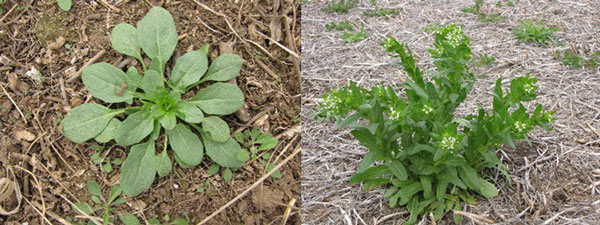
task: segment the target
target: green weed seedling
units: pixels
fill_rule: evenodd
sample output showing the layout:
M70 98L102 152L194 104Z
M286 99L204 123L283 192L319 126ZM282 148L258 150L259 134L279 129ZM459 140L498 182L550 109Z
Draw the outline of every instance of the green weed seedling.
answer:
M368 36L365 32L364 30L364 26L362 26L360 31L353 33L342 32L341 38L348 43L354 43L359 41L368 38Z
M366 17L372 17L377 16L389 18L389 16L399 14L402 10L402 8L393 8L387 9L379 8L377 4L376 0L371 0L370 3L373 8L374 6L374 10L370 11L366 11L362 14Z
M117 166L121 165L122 161L121 158L111 159L111 158L107 156L103 157L101 155L103 148L103 147L96 145L93 146L97 146L100 148L91 148L97 151L93 154L91 158L93 163L100 165L103 172L107 172L108 173L112 172L114 166L112 165Z
M57 0L57 3L59 7L60 8L65 11L69 11L71 9L72 5L72 0Z
M165 223L161 223L157 216L149 219L147 224L152 225L189 225L190 223L189 219L186 212L185 217L179 217L171 221L170 216L166 214L163 218L163 221L165 221ZM138 218L132 214L128 213L124 213L120 215L119 216L120 220L126 225L141 225L141 224Z
M272 149L276 147L279 141L271 135L273 134L267 132L263 133L258 129L254 128L250 130L245 130L242 132L238 132L234 133L235 140L239 142L242 146L250 151L250 155L253 160L258 160L266 167L268 172L276 166L268 161L272 154L268 153L263 154L261 158L258 157L260 152ZM274 178L281 178L281 174L279 170L270 175ZM239 159L242 160L246 159L247 155L241 155Z
M343 20L345 21L337 22L333 21L328 24L325 25L326 29L330 31L334 30L341 31L354 31L355 23L352 22L347 20Z
M490 65L496 61L496 58L492 56L490 56L486 54L482 54L479 59L479 60L476 61L476 66L478 66L478 67Z
M598 65L598 58L600 55L600 51L594 53L587 62L582 56L581 56L567 52L566 51L563 55L559 50L555 51L555 56L557 60L561 61L562 66L563 65L570 66L576 68L581 68L585 67L593 69L596 69Z
M466 13L479 14L480 12L481 7L483 3L483 0L474 0L475 5L471 7L463 8L462 11Z
M543 24L543 20L539 20L535 23L531 20L521 21L521 24L512 31L516 35L517 39L523 42L530 42L539 43L545 47L549 46L546 43L550 41L556 43L556 40L552 37L553 33L557 31L558 29L554 27L547 27Z
M331 0L324 9L324 12L329 13L334 13L334 12L339 14L344 13L348 13L349 10L357 6L358 0L340 0L336 3L335 0Z
M91 196L94 206L90 206L87 202L80 202L74 203L73 208L78 212L90 216L96 215L96 212L103 211L102 216L102 224L106 225L108 224L112 224L115 218L111 215L111 206L119 205L125 203L125 198L120 197L122 190L119 184L113 186L110 192L109 198L107 199L103 197L100 185L93 180L87 180L87 189ZM88 225L96 224L92 220L88 221Z
M169 174L172 168L171 161L167 153L167 146L171 147L175 159L182 168L198 165L202 160L205 152L215 162L224 167L238 168L245 164L236 157L242 149L236 141L231 138L228 124L218 116L232 114L244 104L243 92L236 86L225 82L238 76L242 66L242 59L236 54L224 54L215 59L209 66L207 54L209 48L206 44L202 49L190 51L183 55L176 61L167 80L164 70L176 47L178 37L172 15L166 10L160 7L154 7L137 23L137 28L129 24L121 23L114 27L110 37L112 46L116 51L139 60L144 76L140 75L135 67L131 67L125 72L107 63L95 63L85 68L82 73L82 81L93 97L113 105L112 109L96 103L86 103L73 108L61 122L63 135L75 143L82 143L93 138L98 142L103 143L113 140L118 144L125 146L133 145L121 167L120 182L124 193L129 196L135 196L148 189L154 181L156 174L163 177ZM200 90L191 98L183 100L181 96L197 85L210 81L215 82ZM155 142L160 136L162 128L165 132L163 150L159 155L155 155ZM151 59L150 65L145 65L140 49ZM122 122L116 115L126 115ZM202 138L191 130L190 127L197 131ZM128 106L124 108L115 108L124 105Z
M506 143L514 149L516 140L526 139L528 133L538 125L549 130L553 112L545 112L539 103L531 113L522 103L536 99L536 78L528 75L511 79L510 88L503 88L501 78L496 81L491 112L477 102L478 113L456 118L454 112L465 99L475 83L475 77L468 66L471 55L470 42L459 25L447 25L440 28L435 35L434 48L429 50L432 55L437 72L425 75L416 64L412 53L405 44L401 44L392 37L381 43L390 56L401 58L400 64L411 79L400 85L405 93L399 95L393 85L379 85L366 90L353 83L325 94L316 114L324 120L335 119L339 128L350 127L352 136L369 149L351 179L351 183L363 183L365 190L384 187L384 197L388 199L390 207L406 206L411 218L403 224L415 224L418 216L432 213L435 220L439 220L447 211L463 209L462 204L476 204L473 194L479 194L486 198L497 196L499 191L484 171L495 170L500 171L510 183L511 179L507 168L496 155L496 150ZM461 216L454 216L455 222L460 225Z

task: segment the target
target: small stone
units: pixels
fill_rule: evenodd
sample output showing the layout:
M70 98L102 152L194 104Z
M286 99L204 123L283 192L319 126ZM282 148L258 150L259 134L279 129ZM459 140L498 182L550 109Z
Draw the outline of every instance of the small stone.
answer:
M59 49L65 44L66 40L64 37L60 36L54 41L56 42L51 43L48 45L48 49L54 51Z
M20 140L33 141L36 137L35 135L30 132L26 130L21 130L14 132L15 137L20 141Z

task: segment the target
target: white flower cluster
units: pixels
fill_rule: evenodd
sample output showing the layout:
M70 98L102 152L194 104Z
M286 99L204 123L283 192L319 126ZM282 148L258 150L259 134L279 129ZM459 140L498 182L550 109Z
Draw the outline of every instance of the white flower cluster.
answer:
M451 136L444 136L442 139L441 144L441 148L445 150L449 150L452 151L455 147L455 145L457 141L455 137Z
M422 111L423 113L428 114L432 112L433 110L433 108L427 105L424 105Z
M524 131L527 127L526 123L520 121L516 121L515 123L515 127L518 132L520 133Z
M531 83L527 83L523 86L525 91L530 94L533 94L534 87Z
M327 96L328 97L324 100L323 104L328 111L337 111L339 108L339 106L337 105L341 104L341 99L336 95L331 94Z
M449 44L454 48L458 47L463 41L464 40L462 28L459 26L455 26L455 29L449 30L451 31L446 34L446 39L447 39Z
M397 112L393 107L390 107L390 119L395 120L400 120L401 116L401 114L398 110Z

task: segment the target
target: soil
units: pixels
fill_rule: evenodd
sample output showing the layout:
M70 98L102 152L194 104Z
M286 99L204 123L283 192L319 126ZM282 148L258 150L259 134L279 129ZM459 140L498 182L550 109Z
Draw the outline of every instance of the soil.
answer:
M599 203L600 148L598 144L600 125L600 103L598 99L600 91L599 68L576 68L566 65L555 58L555 51L568 52L590 59L593 53L599 51L600 6L598 1L485 1L481 9L485 13L498 13L504 18L495 23L481 23L476 15L463 12L463 8L472 7L475 3L470 0L456 1L376 1L381 8L403 8L399 14L386 17L365 17L362 13L373 9L369 1L361 1L346 14L324 13L327 1L311 1L303 5L302 116L303 122L302 187L303 204L302 219L304 224L401 224L409 219L406 207L390 208L381 188L365 192L360 185L348 182L368 150L351 136L348 129L340 130L332 123L318 123L312 115L319 100L324 93L354 81L365 88L382 83L395 85L408 77L402 68L392 64L399 60L388 56L380 44L385 38L394 37L413 51L418 66L427 70L434 68L427 49L432 48L435 35L423 28L437 24L460 24L470 40L474 59L478 59L484 54L495 57L496 61L490 65L478 66L473 63L472 70L479 78L457 114L464 115L476 112L477 108L475 102L479 102L489 110L493 99L492 92L496 79L502 78L506 81L528 73L537 78L539 87L537 99L526 106L530 111L539 103L556 114L552 132L538 128L527 135L531 145L524 140L517 143L516 148L504 146L497 154L508 167L513 183L509 183L496 171L489 171L489 175L498 181L499 195L489 200L477 195L477 204L463 206L463 211L474 215L463 219L463 224L485 224L481 218L488 219L503 224L597 224L600 219ZM513 30L524 19L543 19L546 26L559 28L553 35L558 43L550 43L547 47L533 43L522 43L516 39ZM354 22L359 30L362 25L369 37L355 43L347 43L340 38L342 31L328 31L325 26L333 21L340 22L346 20ZM453 224L450 212L438 224ZM419 218L419 224L435 224L426 216Z
M209 60L214 60L219 54L227 52L239 54L244 62L240 76L233 80L244 92L246 105L234 115L224 116L233 132L253 128L271 132L279 141L278 147L269 151L273 165L279 163L300 146L300 50L300 1L266 1L262 0L202 1L212 12L193 1L148 0L142 1L74 1L70 11L60 10L55 1L28 1L6 0L0 6L5 12L0 16L0 84L4 89L0 95L0 163L3 167L0 177L9 179L17 185L23 199L19 207L14 192L8 191L1 205L7 212L16 207L19 212L6 216L0 216L0 224L67 224L74 219L76 224L86 220L74 210L69 202L93 202L85 184L90 179L99 183L105 196L118 181L120 166L114 164L112 172L103 172L100 166L91 161L96 143L91 141L78 145L63 137L59 123L69 110L82 103L102 102L91 97L76 74L89 61L101 51L106 51L95 62L106 62L122 68L138 65L134 60L119 54L110 47L109 35L113 27L120 23L136 24L153 6L161 6L173 14L179 37L174 59L191 49L198 49L206 43L211 44ZM175 165L172 174L156 180L150 189L133 198L127 197L126 203L112 207L113 216L127 212L135 214L141 221L156 217L165 223L164 218L188 217L191 223L198 223L249 187L265 174L264 165L253 159L233 173L233 179L227 183L220 172L209 176L207 171L212 162L206 157L200 165L185 169ZM212 219L206 224L300 224L300 157L296 156L281 168L282 177L278 179L270 178ZM129 149L112 142L102 145L101 156L124 160ZM208 179L209 183L204 192L196 192ZM173 58L167 67L172 68ZM291 213L285 218L288 207ZM94 216L102 217L98 211Z

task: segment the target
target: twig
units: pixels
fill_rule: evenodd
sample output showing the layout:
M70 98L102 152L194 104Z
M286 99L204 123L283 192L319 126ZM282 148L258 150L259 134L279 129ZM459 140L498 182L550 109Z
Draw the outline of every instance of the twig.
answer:
M30 171L26 169L19 166L14 166L14 168L21 170L24 172L28 173L33 179L36 184L38 190L40 195L40 199L42 202L42 206L41 208L42 212L39 212L42 217L43 218L47 220L45 216L46 212L46 206L44 198L42 189L42 185L34 174Z
M49 211L46 211L46 215L47 214L54 219L59 221L61 224L66 225L72 225L71 223L67 221L63 218L59 216L53 212ZM41 206L36 202L31 202L27 201L35 207L33 208L41 208Z
M16 8L18 4L15 4L0 20L1 23L12 11Z
M233 199L221 207L216 211L211 214L203 220L196 225L201 225L206 223L211 219L220 213L243 197L259 185L265 180L272 174L292 159L299 153L301 149L300 145L297 145L293 153L287 157L280 163L275 166L270 172L264 175L252 185Z
M84 65L84 66L79 69L72 77L67 80L67 82L71 82L80 77L83 70L84 69L88 66L95 62L97 60L102 56L104 55L106 51L103 49L100 51L87 62Z
M76 205L65 197L63 195L59 194L59 196L69 203L73 208L81 214L83 218L91 220L91 221L97 225L101 225L103 224L99 221L98 220L99 218L91 216L86 213Z
M285 211L283 217L281 225L285 225L290 215L292 208L297 200L294 198L292 198L289 202Z
M453 211L455 215L459 215L464 216L473 220L479 221L480 222L484 222L490 224L496 224L496 222L492 220L479 215L474 214L466 212L453 210Z
M275 44L291 55L298 59L300 59L300 55L299 57L298 54L286 47L282 45L276 41L269 37L265 35L258 31L255 31L259 34L269 40L273 43Z
M116 11L117 12L121 12L121 10L110 4L105 0L100 0L100 2L111 9Z
M0 84L0 88L2 88L2 89L5 94L9 99L11 102L16 108L22 117L23 121L24 121L26 125L27 123L27 121L24 115L18 106L9 94L5 89L2 84L1 86Z
M277 80L278 79L278 75L274 72L261 60L256 57L255 56L255 60L260 67L264 69L263 70L273 77L273 79Z

